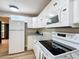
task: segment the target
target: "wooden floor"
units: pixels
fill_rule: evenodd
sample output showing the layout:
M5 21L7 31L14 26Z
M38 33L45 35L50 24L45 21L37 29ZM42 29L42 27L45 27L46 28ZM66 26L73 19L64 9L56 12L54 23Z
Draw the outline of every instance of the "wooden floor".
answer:
M8 54L8 42L9 44L8 40L2 40L2 44L0 46L0 59L35 59L35 55L34 55L33 51L26 51L22 53L11 55Z
M18 54L10 55L8 55L0 57L0 59L35 59L35 55L34 55L33 51L26 51L26 52Z
M2 56L8 54L8 40L5 39L1 41L3 42L0 44L0 56Z

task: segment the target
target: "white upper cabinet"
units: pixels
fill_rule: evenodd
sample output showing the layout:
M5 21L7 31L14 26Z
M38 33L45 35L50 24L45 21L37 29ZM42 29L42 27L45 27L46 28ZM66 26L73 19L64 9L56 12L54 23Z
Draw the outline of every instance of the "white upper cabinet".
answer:
M63 27L72 26L73 16L73 1L71 0L65 0L67 1L61 0L54 0L52 1L51 1L47 7L45 9L47 8L48 9L46 13L47 13L46 16L47 17L46 20L47 18L46 23L47 21L46 25L47 23L46 27Z
M42 28L43 27L43 23L42 20L44 19L38 19L38 28Z
M31 18L26 18L28 19L27 23L27 27L30 28L42 28L42 20L37 17L29 17Z
M29 20L25 23L27 23L27 28L32 28L33 27L32 22L32 17L29 17L25 20Z
M38 19L42 19L42 26L45 27L66 27L70 26L71 27L75 26L79 27L79 19L78 21L79 15L78 17L79 14L78 12L79 8L78 7L79 3L78 5L79 0L65 0L67 1L61 0L52 0L40 14L38 17L40 18ZM57 20L53 20L53 18L56 19L58 19L58 22ZM54 16L58 16L59 17L54 17ZM56 21L56 22L55 23L55 21ZM48 24L49 23L51 24Z
M46 28L51 27L70 27L68 26L72 27L76 26L79 27L79 19L78 21L79 17L79 13L78 11L79 9L78 7L79 3L78 5L79 0L65 0L67 1L61 0L52 0L45 8L37 17L32 17L31 21L29 21L29 24L28 22L30 28L41 28L48 27Z
M72 15L73 11L73 9L72 11L73 7L72 4L73 6L73 1L71 0L65 0L67 1L63 2L61 7L59 15L61 23L61 25L66 26L72 26L72 25L73 13Z
M38 17L32 17L32 28L42 28L43 26L43 19L42 19Z
M38 18L37 17L33 17L32 20L32 25L33 27L31 28L38 28Z
M73 17L74 15L73 19L73 23L74 25L79 27L79 0L73 0Z

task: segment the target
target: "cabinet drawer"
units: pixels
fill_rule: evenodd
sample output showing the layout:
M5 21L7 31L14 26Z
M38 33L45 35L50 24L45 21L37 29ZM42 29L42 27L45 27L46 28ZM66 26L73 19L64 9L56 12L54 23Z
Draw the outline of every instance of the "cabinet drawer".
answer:
M72 55L64 55L66 56L61 56L55 59L73 59Z
M79 59L79 52L72 54L73 59Z

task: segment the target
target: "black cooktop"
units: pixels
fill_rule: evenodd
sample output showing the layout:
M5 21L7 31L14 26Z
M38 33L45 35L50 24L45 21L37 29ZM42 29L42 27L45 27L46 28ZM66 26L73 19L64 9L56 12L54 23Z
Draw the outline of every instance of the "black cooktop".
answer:
M50 40L41 40L43 41L39 41L42 45L54 55L58 55L69 51L75 50L75 48L73 48L64 44L61 43L56 41Z

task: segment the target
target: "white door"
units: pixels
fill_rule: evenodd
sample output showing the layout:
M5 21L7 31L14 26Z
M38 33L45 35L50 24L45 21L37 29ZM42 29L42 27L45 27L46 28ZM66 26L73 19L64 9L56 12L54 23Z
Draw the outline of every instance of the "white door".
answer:
M16 23L15 27L11 29L9 29L9 54L19 53L19 52L23 52L24 51L24 44L25 42L24 42L24 30L22 29L20 29L24 27L24 25L22 25L23 22L21 23L21 22L18 22L16 21L15 23L10 23L10 25L14 25ZM16 29L16 26L17 26L17 28L19 28L19 29ZM19 26L21 24L21 26ZM17 25L18 25L18 26Z

